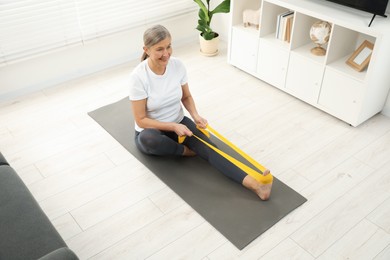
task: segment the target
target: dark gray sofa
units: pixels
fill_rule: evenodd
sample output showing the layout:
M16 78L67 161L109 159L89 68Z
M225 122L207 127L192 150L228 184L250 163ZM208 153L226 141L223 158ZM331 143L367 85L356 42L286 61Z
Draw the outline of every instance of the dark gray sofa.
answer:
M66 244L23 182L12 167L8 163L0 151L0 260L34 260L38 259L43 260L74 260L79 258L69 249Z

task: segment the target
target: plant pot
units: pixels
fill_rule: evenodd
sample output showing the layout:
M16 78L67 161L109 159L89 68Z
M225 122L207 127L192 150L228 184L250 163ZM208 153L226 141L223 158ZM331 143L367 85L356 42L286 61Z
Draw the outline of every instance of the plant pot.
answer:
M200 35L199 34L200 47L200 51L202 55L207 56L214 56L218 54L219 37L218 35L214 38L210 40L206 40Z

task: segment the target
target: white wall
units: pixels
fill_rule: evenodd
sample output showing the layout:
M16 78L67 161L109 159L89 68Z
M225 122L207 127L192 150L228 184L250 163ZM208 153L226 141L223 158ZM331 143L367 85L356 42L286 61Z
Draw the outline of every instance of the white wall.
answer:
M145 26L126 31L82 45L76 46L46 55L25 61L1 67L0 68L0 101L9 99L35 91L50 87L63 82L83 76L117 65L140 58L142 51L142 38L144 30L150 26ZM197 40L197 32L195 29L197 21L197 13L193 12L185 15L168 20L159 22L170 30L173 40L173 45L180 45Z

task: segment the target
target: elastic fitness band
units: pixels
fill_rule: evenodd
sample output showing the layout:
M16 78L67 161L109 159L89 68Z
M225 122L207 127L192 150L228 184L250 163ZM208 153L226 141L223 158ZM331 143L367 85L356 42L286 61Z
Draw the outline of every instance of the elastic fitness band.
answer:
M214 146L194 134L192 135L213 150L219 154L239 168L252 177L258 181L263 184L269 184L273 182L273 177L271 173L270 173L265 176L264 177L263 172L267 169L260 164L228 140L208 125L205 129L197 128L209 138L211 133L239 154L257 168L260 172L255 170L243 163L226 153ZM184 142L186 136L179 136L178 141L180 144Z

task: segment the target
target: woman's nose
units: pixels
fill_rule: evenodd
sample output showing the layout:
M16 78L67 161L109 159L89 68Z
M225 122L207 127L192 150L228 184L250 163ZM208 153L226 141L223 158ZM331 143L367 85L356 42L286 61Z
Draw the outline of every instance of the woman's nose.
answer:
M169 54L169 50L168 49L164 49L163 56L168 56Z

